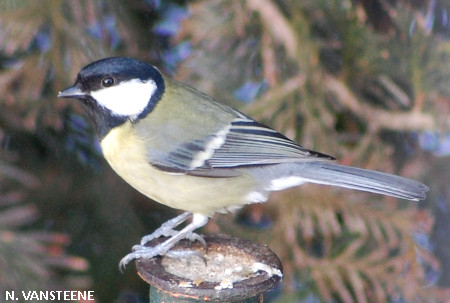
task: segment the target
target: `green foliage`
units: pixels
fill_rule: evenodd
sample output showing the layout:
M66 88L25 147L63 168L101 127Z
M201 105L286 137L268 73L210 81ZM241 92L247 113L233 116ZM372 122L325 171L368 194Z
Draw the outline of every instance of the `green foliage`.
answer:
M385 33L379 33L365 23L368 12L349 1L233 1L200 1L191 6L192 15L185 22L179 40L187 39L193 43L193 53L180 67L179 77L221 99L240 88L249 79L266 82L267 87L254 101L243 107L243 111L270 124L306 146L333 154L349 163L387 171L397 168L389 156L393 150L381 135L386 129L393 133L448 128L448 120L439 124L430 113L436 110L448 111L436 101L442 98L448 101L450 96L442 84L449 70L436 68L435 64L449 53L441 50L447 42L418 26L412 31L409 25L422 15L406 3L399 2L396 7L388 7L396 13ZM304 185L297 196L277 195L275 205L267 205L274 217L274 227L260 237L279 253L284 262L286 290L298 294L286 297L279 302L294 301L305 297L313 292L327 302L386 302L400 297L409 302L421 302L425 298L442 303L446 294L436 289L423 290L427 280L423 264L437 269L438 265L430 254L416 245L410 236L418 231L414 223L416 212L414 207L405 208L400 204L382 202L378 197L371 197L371 203L362 196L352 193L357 200L338 194L331 196L316 192L307 196ZM225 218L220 230L230 230L230 223ZM241 234L249 236L249 230L245 229Z
M85 259L67 254L66 248L70 242L70 238L65 234L36 229L29 226L39 218L39 211L34 203L26 202L31 190L35 190L42 185L38 179L21 169L1 160L0 166L0 266L2 273L0 277L0 284L3 290L14 291L18 292L40 290L55 290L84 289L91 286L92 282L85 273L89 266Z
M0 235L0 286L2 290L13 290L94 289L101 300L111 301L116 299L120 290L114 286L124 281L118 281L117 261L133 242L120 244L107 242L111 239L121 238L120 234L110 236L118 229L129 236L140 225L137 221L132 228L125 224L117 225L116 213L133 223L134 216L127 216L130 205L115 212L115 205L122 206L116 201L128 195L124 192L114 192L111 187L118 191L124 187L111 185L118 180L99 174L95 176L104 181L90 183L85 170L89 170L90 175L101 170L100 153L92 130L82 116L79 108L56 98L58 92L72 82L80 68L91 61L122 51L131 56L137 56L141 46L151 41L150 36L145 30L138 30L146 21L136 22L138 14L144 14L140 1L62 1L56 0L28 1L2 0L0 5L0 196L2 201L19 194L21 199L13 204L2 205L0 211L1 228ZM89 258L94 265L89 267L94 281L77 271L88 271L87 260L66 254L68 245L71 251ZM86 210L84 203L95 201L100 194L105 200L102 209ZM11 190L9 178L19 178L20 182ZM106 258L97 253L103 249L112 251ZM71 235L50 232L49 230L63 230ZM106 288L101 286L106 276L110 285ZM29 185L37 180L41 181L30 190ZM98 236L106 230L110 232L107 236ZM78 214L84 207L84 214ZM82 223L90 219L89 224Z
M77 243L70 248L90 258L94 284L102 299L109 302L117 299L119 290L134 287L129 285L115 286L131 279L114 276L115 260L105 264L105 256L119 254L138 239L135 226L140 227L127 202L142 199L127 193L125 185L104 170L92 131L77 106L56 99L57 92L71 83L80 68L91 61L110 55L126 55L164 64L162 70L176 67L176 77L266 123L306 146L335 156L345 163L417 178L428 163L414 140L397 139L421 131L449 131L449 110L450 48L448 38L428 26L430 7L415 7L408 1L275 0L189 1L189 16L177 27L184 1L119 1L1 0L0 5L0 236L0 272L18 272L15 276L0 275L0 286L22 290L24 285L35 289L87 287L89 279L77 272L87 269L85 261L65 253L68 237L29 225L29 221L38 221L38 209L49 209L41 214L58 228L67 228ZM311 296L329 302L382 302L402 299L409 302L444 302L445 292L429 286L425 267L438 268L436 259L411 239L419 228L416 208L389 199L353 193L346 195L328 188L306 187L273 197L275 201L249 210L256 218L259 210L274 217L272 229L262 234L250 228L240 228L227 220L221 230L258 238L272 247L282 258L285 270L284 290L280 302L298 301ZM154 228L162 220L154 205L146 218ZM164 31L170 23L177 37ZM104 278L112 276L109 287L102 284Z

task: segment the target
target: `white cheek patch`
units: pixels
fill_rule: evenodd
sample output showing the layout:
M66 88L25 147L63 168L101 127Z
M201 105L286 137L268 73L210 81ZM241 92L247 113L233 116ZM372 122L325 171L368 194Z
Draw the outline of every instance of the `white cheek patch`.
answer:
M132 79L134 80L124 81L118 85L105 88L96 91L92 91L90 94L99 104L99 105L108 109L115 115L122 116L137 116L146 108L149 101L156 90L157 86L153 80L143 81L139 79Z

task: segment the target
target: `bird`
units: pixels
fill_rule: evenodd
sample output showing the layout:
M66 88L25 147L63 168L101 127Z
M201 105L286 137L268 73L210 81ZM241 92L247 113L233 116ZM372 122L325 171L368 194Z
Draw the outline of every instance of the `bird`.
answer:
M176 257L187 257L190 251L171 250L182 238L206 244L202 237L193 231L205 226L215 213L230 213L248 204L266 202L270 193L301 185L306 182L342 187L416 201L425 199L428 186L407 178L381 172L337 164L334 158L322 153L306 149L275 130L220 102L192 87L163 75L155 66L137 59L125 57L109 57L88 64L78 73L74 85L60 92L57 97L76 99L80 101L96 129L103 155L114 171L130 185L149 198L167 206L183 211L180 215L166 222L152 233L143 237L119 263L119 268L124 268L131 260L166 255ZM160 237L168 237L156 246L147 246L147 242ZM176 227L189 220L183 228Z

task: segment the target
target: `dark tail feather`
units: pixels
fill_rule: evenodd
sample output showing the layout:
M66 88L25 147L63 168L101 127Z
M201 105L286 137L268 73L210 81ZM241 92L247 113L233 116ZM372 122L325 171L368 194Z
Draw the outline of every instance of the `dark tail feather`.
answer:
M376 171L368 170L352 167L339 165L325 162L311 162L304 165L301 170L296 170L295 175L299 176L312 183L332 185L342 187L381 194L416 201L425 199L426 193L429 189L426 185L416 181L402 177Z

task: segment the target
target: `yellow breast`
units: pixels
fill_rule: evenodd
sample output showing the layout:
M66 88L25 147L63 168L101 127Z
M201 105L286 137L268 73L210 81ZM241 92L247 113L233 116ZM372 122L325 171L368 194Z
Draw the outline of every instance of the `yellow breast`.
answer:
M245 204L253 202L251 197L256 185L252 179L245 175L229 178L212 178L198 177L181 174L168 173L155 168L150 163L150 159L147 159L146 145L144 141L139 138L133 130L131 122L125 124L110 131L101 142L101 148L106 159L119 176L136 189L148 197L167 206L191 212L210 216L219 211L233 210Z

